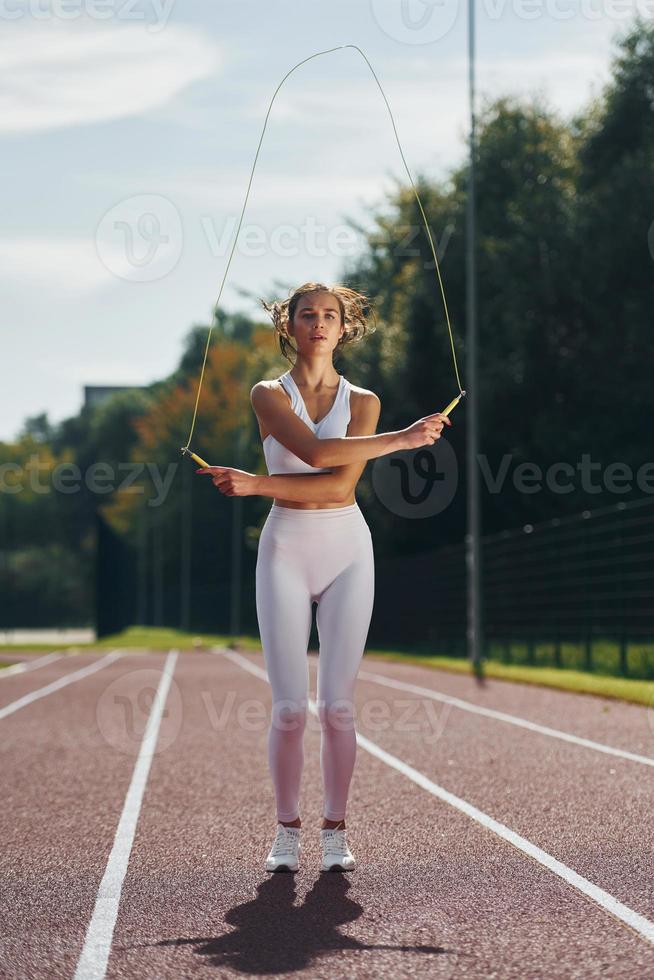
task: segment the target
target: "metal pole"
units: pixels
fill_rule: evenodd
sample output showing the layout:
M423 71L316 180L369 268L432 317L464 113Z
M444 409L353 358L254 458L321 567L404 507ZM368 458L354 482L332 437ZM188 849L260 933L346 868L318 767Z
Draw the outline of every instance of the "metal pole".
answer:
M234 499L232 518L231 564L230 617L230 633L233 642L239 636L241 628L241 577L243 534L243 498L237 495ZM241 428L237 437L236 462L237 468L241 468L244 450L245 434L245 429Z
M476 232L475 159L476 149L475 110L475 0L468 0L469 107L470 115L470 145L469 176L467 200L466 273L466 329L468 357L466 366L469 394L466 416L467 422L467 517L466 554L468 606L467 613L467 645L468 655L476 675L480 676L483 645L481 607L480 527L478 449L478 400L477 333Z
M190 631L191 566L191 510L192 506L191 489L191 467L183 464L181 496L181 531L180 554L180 631Z
M147 502L145 498L140 511L139 522L139 547L138 570L138 606L137 619L138 625L147 626L147 597L148 575L148 517Z
M153 626L163 626L163 523L161 511L155 516L153 515L152 555L153 569Z

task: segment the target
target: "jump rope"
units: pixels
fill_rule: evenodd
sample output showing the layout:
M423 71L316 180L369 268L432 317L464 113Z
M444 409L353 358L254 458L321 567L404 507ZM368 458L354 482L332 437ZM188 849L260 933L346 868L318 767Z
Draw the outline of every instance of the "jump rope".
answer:
M284 82L299 67L314 58L348 48L358 51L366 62L377 84L388 110L399 151L421 213L433 256L444 307L459 394L448 404L441 414L448 416L458 403L466 394L461 385L448 309L436 251L425 212L404 156L391 109L381 84L372 66L363 51L356 44L345 44L312 54L299 62L287 72L278 85L270 101L250 175L249 181L236 232L216 301L208 334L187 444L181 448L182 454L188 456L203 468L211 466L190 449L196 421L199 402L211 338L218 307L237 242L252 184L257 162L273 103Z

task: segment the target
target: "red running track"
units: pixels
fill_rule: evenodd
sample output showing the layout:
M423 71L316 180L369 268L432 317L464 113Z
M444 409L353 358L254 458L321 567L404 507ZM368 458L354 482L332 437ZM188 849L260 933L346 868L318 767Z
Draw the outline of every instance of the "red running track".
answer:
M305 766L301 803L304 851L298 875L269 875L262 867L277 823L266 753L270 694L260 653L123 651L114 660L96 652L66 657L0 680L0 722L5 805L2 809L0 976L19 980L47 977L174 978L275 977L594 978L638 978L654 975L653 796L654 720L650 709L606 699L492 680L479 687L474 678L365 657L357 683L356 711L359 746L347 813L348 839L359 866L346 876L319 872L319 834L322 800L318 718L311 712L305 735ZM590 746L556 737L556 731L590 741ZM606 754L595 746L607 746L637 758ZM477 708L504 713L509 721L477 712ZM578 888L579 881L597 890L594 898ZM317 658L310 656L313 697ZM534 723L544 731L524 728L518 722Z

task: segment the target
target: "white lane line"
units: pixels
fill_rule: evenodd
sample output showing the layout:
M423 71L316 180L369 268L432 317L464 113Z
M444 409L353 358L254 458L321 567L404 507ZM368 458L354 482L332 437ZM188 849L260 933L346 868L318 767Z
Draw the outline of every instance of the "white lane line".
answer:
M654 945L654 923L622 903L612 895L579 874L540 848L463 799L451 793L431 780L420 772L384 750L375 743L357 732L357 743L371 754L399 772L433 795L457 809L547 868L567 883L593 900L601 907L633 929L646 940ZM232 651L215 650L211 652L225 656L261 679L269 681L266 671L251 663L244 657ZM308 698L308 705L313 714L318 716L317 704Z
M105 975L118 913L123 881L126 873L148 776L157 741L162 715L178 655L178 650L171 650L168 654L151 710L116 833L114 842L99 889L94 909L73 980L102 980Z
M54 652L36 659L17 663L5 668L0 669L0 679L3 678L28 671L33 670L62 658L66 654L59 652Z
M49 684L30 693L0 709L0 719L7 716L39 699L44 697L101 669L123 655L124 651L113 651L94 663L64 676Z
M452 705L466 711L491 718L593 750L649 766L654 766L654 758L641 755L603 744L493 709L482 707L458 698L442 694L432 689L393 679L361 669L357 676L363 679L386 686L407 691Z

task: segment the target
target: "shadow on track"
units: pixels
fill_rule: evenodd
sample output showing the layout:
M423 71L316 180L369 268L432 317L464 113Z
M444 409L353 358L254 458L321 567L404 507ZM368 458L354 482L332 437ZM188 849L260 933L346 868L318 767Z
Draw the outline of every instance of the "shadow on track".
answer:
M232 931L218 936L182 937L144 945L159 946L197 946L196 954L208 957L212 965L218 967L231 966L235 971L254 974L300 971L309 968L323 953L334 951L392 950L432 955L452 953L456 962L458 951L430 945L418 946L365 944L340 932L338 926L357 920L364 911L361 905L346 897L351 885L344 875L324 872L320 875L301 906L294 905L295 887L293 875L281 873L273 874L258 886L256 899L234 907L224 917L224 922L236 928Z

